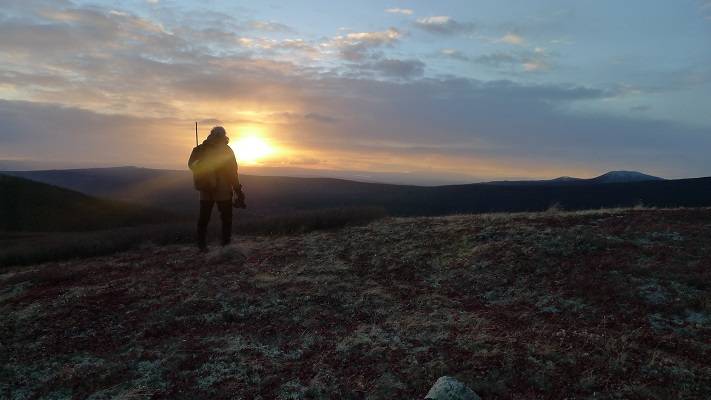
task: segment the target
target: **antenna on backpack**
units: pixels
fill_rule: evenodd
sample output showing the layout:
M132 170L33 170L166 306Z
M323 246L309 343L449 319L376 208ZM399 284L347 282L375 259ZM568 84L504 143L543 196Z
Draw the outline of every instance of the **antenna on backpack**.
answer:
M196 120L195 125L195 134L196 146L200 145L198 143L198 123Z

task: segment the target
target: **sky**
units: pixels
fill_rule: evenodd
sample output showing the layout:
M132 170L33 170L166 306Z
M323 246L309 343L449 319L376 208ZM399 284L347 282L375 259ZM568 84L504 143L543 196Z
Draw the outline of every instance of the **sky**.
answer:
M204 1L136 0L130 1L0 0L0 168L51 166L56 167L131 165L183 169L195 143L194 122L198 120L202 139L213 125L225 125L245 171L316 176L328 176L425 184L566 176L592 177L610 170L637 170L668 178L710 176L711 168L711 0L608 0L356 1ZM256 141L261 146L258 158L247 145Z

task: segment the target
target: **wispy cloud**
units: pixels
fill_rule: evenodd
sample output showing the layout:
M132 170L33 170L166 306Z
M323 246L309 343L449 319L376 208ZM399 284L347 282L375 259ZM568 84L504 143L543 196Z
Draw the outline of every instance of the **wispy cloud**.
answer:
M446 57L449 58L461 61L471 61L471 58L460 51L455 49L450 48L440 49L440 53Z
M645 112L650 110L651 108L651 106L647 105L640 105L631 107L630 108L631 111L640 112Z
M281 23L272 21L268 21L250 20L247 25L250 29L255 30L267 32L294 32L293 28Z
M524 44L525 41L523 37L517 34L509 32L497 40L497 42L509 44L514 45L520 45Z
M384 76L397 78L408 79L422 76L424 74L425 64L419 60L410 59L406 60L392 59L385 58L365 63L354 65L354 68L365 71L371 71Z
M472 31L476 28L473 23L456 21L456 20L449 16L431 16L417 19L414 24L417 28L433 34L446 35L450 35L462 33L467 33Z
M414 10L407 8L389 8L385 9L386 14L387 13L397 14L408 15L408 16L414 14Z
M398 29L392 27L384 31L362 32L352 32L345 35L339 35L322 45L328 48L332 47L337 49L343 58L350 61L359 61L367 58L371 50L379 47L392 45L398 41L402 35Z
M539 60L528 60L523 63L522 66L525 72L534 72L543 71L549 69L549 66L545 63Z
M560 45L570 45L574 44L574 41L568 38L558 38L549 40L550 45L551 44Z
M524 62L520 56L505 52L494 52L496 53L491 53L477 56L472 59L474 62L492 67L499 68L503 66L509 66L522 64Z
M552 67L551 62L551 56L545 49L537 47L532 50L523 50L512 52L501 51L473 56L468 55L456 49L442 49L439 53L445 57L464 62L479 64L498 69L502 72L509 72L513 73L520 72L524 72L528 73L549 71Z

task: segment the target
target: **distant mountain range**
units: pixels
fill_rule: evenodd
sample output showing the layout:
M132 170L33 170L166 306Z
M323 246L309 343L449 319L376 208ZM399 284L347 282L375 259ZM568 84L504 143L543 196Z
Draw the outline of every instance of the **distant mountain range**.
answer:
M175 218L174 214L164 211L112 200L99 199L79 192L23 178L0 174L0 231L31 231L35 232L91 230L152 223L159 223Z
M267 176L240 175L247 197L248 209L237 214L262 215L308 209L367 206L383 207L391 215L436 215L460 213L535 211L545 210L553 205L570 210L633 206L638 204L663 207L694 206L711 206L711 178L667 180L635 172L615 171L591 179L561 178L545 181L495 182L431 187L369 183L327 178L302 178ZM192 179L189 171L162 170L131 167L13 172L9 174L63 187L94 196L144 205L186 215L194 215L198 196L192 187Z
M486 182L486 184L507 185L559 185L582 184L624 183L635 182L662 181L662 178L634 171L612 171L602 175L588 179L571 177L565 176L549 180L498 181Z

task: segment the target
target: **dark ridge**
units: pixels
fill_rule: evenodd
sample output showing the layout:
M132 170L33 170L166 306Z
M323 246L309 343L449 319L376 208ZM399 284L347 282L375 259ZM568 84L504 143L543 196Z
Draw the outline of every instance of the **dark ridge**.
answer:
M99 199L79 192L22 178L0 174L0 231L30 231L37 232L94 230L163 222L168 218L175 218L171 213L144 206L134 205L119 201Z
M430 187L368 183L328 178L306 178L242 175L241 179L247 195L248 210L239 212L243 216L260 216L297 210L311 210L323 208L358 207L382 207L391 215L438 215L458 213L541 211L554 206L570 210L633 206L640 205L663 207L690 207L711 206L711 178L671 180L653 180L607 183L597 181L572 179L538 182L534 184L490 183ZM90 195L154 207L185 215L194 215L198 194L192 189L192 179L189 171L162 170L139 168L106 168L93 169L16 172L12 174L78 191Z

